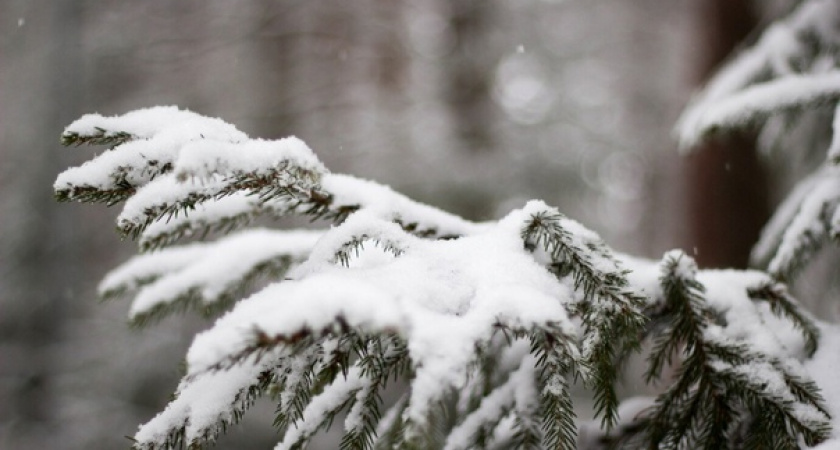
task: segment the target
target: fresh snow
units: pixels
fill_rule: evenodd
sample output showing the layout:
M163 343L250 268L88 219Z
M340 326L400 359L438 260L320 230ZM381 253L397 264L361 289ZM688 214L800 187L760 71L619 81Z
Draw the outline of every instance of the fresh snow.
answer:
M334 200L337 205L357 205L372 215L389 221L398 220L405 224L417 223L420 229L435 228L438 236L457 236L470 234L480 231L484 226L473 223L434 207L417 202L401 194L394 191L389 187L374 182L343 174L327 174L321 179L321 187L334 196Z
M208 118L189 112L166 107L157 107L133 112L122 116L108 117L89 115L70 125L66 131L92 133L91 127L102 127L108 132L127 132L138 137L98 156L80 166L68 169L57 177L54 187L56 191L78 187L90 187L103 190L117 189L122 181L134 186L142 186L152 181L167 167L171 168L183 147L191 141L208 140L231 142L246 140L247 136L231 125L217 119Z
M279 354L265 355L258 361L249 358L225 370L209 372L197 376L183 379L177 390L176 399L170 402L164 410L151 420L140 427L134 438L137 442L164 442L169 434L183 426L186 442L214 436L220 431L223 424L235 422L232 412L232 408L243 409L248 406L247 401L248 389L256 384L260 373L270 370L280 362Z
M690 148L696 145L709 132L717 129L734 128L748 124L759 118L782 110L802 107L809 104L820 102L833 102L840 98L840 71L833 71L829 73L810 75L793 75L754 85L704 106L691 109L682 117L678 126L678 131L681 147Z
M174 106L159 106L150 108L138 109L118 116L103 116L99 114L86 114L66 127L64 134L74 133L84 136L94 136L102 132L107 136L122 132L127 133L138 138L145 139L150 138L167 128L179 127L181 124L192 121L212 121L214 125L222 129L230 128L232 126L221 120L208 118L187 110L182 110Z
M558 327L564 335L580 338L579 324L566 313L583 296L569 279L560 281L544 267L551 260L546 248L526 249L522 229L536 215L560 227L562 244L583 257L596 279L626 276L629 286L610 287L618 300L593 299L593 313L614 313L635 295L642 295L650 308L662 307L662 263L611 253L596 234L537 200L496 222L474 223L411 199L371 181L328 172L304 142L292 137L274 141L253 140L226 123L167 106L112 117L88 115L70 125L66 132L89 136L127 134L133 139L58 177L55 187L60 191L79 187L136 189L117 220L122 229L143 229L141 245L153 246L231 221L244 222L262 211L282 215L297 208L285 200L264 199L241 192L219 197L234 175L280 175L278 183L316 189L331 197L331 208L355 210L344 222L326 231L278 231L259 229L235 233L214 243L192 244L138 256L110 273L99 287L104 295L137 291L129 314L136 318L185 297L196 298L208 306L232 292L262 264L283 262L292 266L285 281L274 283L238 303L208 330L197 335L187 355L187 375L179 386L177 399L136 433L139 442L161 442L183 426L187 442L214 434L225 424L235 420L230 406L247 407L246 393L261 372L283 363L286 390L279 395L280 409L290 408L296 386L304 382L312 365L339 345L335 338L290 357L272 350L257 362L246 356L258 338L281 339L305 331L321 336L348 327L364 332L397 334L406 342L413 369L411 393L388 411L379 429L398 419L422 424L445 391L461 390L460 409L477 388L476 347L499 349L493 338L497 325L523 331L546 326ZM770 70L780 73L788 71L785 57L798 44L790 30L819 21L817 15L803 7L797 20L768 32L761 41L783 43L776 55L763 48L740 58L734 70L717 79L680 123L683 143L694 143L711 128L743 123L768 112L840 94L840 72L790 76L744 88ZM692 258L675 250L662 259L676 261L676 276L685 280L696 278L704 287L704 302L722 321L705 329L704 339L725 344L745 344L773 361L782 361L789 373L806 374L797 361L805 356L803 334L771 311L769 304L749 299L748 289L775 283L767 274L752 271L698 270ZM466 448L478 429L493 433L491 440L502 446L515 432L517 413L526 416L539 408L537 362L523 339L499 353L498 367L509 374L449 435L445 448ZM789 264L805 237L826 232L826 206L836 207L840 186L835 171L827 169L824 177L816 177L805 194L795 195L766 232L761 254L776 253L770 270ZM278 448L286 448L316 432L324 416L350 400L364 398L372 387L356 365L314 397ZM784 402L795 401L780 374L767 361L756 361L743 367L714 362L716 368L741 375ZM363 407L358 401L346 417L345 428L352 431L363 425ZM647 399L622 405L622 420L630 420L650 404ZM821 412L800 406L795 412L802 421L821 421ZM834 364L836 358L822 352L805 367ZM609 337L592 333L580 344L584 350ZM828 396L836 396L835 381L817 377ZM405 230L442 237L461 237L453 240L425 240ZM188 214L161 215L178 205L194 208ZM558 381L544 389L567 389ZM840 151L833 141L830 156Z
M479 407L464 418L462 422L451 431L444 446L444 450L469 450L474 437L478 434L481 428L491 424L500 422L514 405L530 406L531 403L538 402L538 393L532 389L534 382L536 361L530 354L522 359L520 368L511 373L508 380L483 397Z
M170 272L140 289L131 306L129 314L132 318L147 313L154 308L170 303L194 290L204 305L211 305L220 300L222 295L235 289L249 273L255 270L259 265L282 257L288 258L290 263L298 262L304 260L315 243L322 235L322 231L284 231L261 229L251 229L225 237L216 242L194 246L201 250L200 257L181 267ZM171 252L180 257L179 249L167 249L160 252L136 257L141 260L146 257L158 261L163 260Z
M811 52L811 35L828 41L827 45L837 45L836 19L840 6L835 0L811 0L800 4L789 17L768 27L756 44L739 53L723 67L693 100L680 119L675 130L683 150L688 150L699 142L707 131L715 127L731 127L748 121L760 114L767 114L774 109L793 107L827 96L836 100L838 95L837 73L826 73L823 65L815 64L808 75L797 73L797 65L801 65L801 55Z
M181 151L176 166L177 173L181 178L193 176L209 177L217 173L229 174L242 173L256 173L261 174L277 168L282 165L290 163L297 167L317 173L325 172L327 170L307 145L295 136L276 140L253 139L240 142L229 142L209 140L199 140L186 144Z
M451 241L427 241L403 232L404 252L395 258L366 267L323 266L316 272L303 269L291 275L296 279L273 285L241 302L209 330L197 336L187 356L189 374L200 373L250 346L256 329L270 336L292 334L304 328L316 331L332 329L339 315L348 326L364 330L399 333L406 339L410 356L416 368L410 403L404 417L422 422L429 407L446 386L458 387L466 383L466 369L474 357L474 346L491 338L494 323L501 322L511 327L529 328L534 325L558 323L569 336L577 333L576 326L569 321L563 303L571 298L571 293L529 255L523 247L519 233L528 215L518 210L483 233ZM369 218L349 222L348 228L372 225ZM380 226L387 229L391 224L381 221ZM321 254L318 243L314 254Z
M829 230L828 220L826 208L830 207L835 208L840 198L840 172L835 167L825 173L812 187L802 201L796 214L786 228L774 257L768 265L768 272L775 274L787 275L796 264L799 257L804 249L825 238Z

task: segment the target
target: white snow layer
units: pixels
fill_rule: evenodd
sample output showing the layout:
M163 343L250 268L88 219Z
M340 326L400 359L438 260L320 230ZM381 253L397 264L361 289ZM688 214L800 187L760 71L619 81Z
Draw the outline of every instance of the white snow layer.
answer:
M58 176L54 185L55 190L84 186L105 190L117 188L122 181L135 186L142 186L154 179L167 166L171 168L183 147L191 141L206 140L233 142L247 140L247 136L231 125L219 119L206 117L187 111L179 110L173 107L156 107L131 112L122 116L104 117L97 115L87 115L70 125L66 131L91 132L92 127L100 127L112 132L127 132L136 136L140 139L130 141L103 153L79 166L68 169Z
M217 173L229 174L238 173L256 173L261 174L285 164L292 163L298 167L318 173L325 172L326 169L306 144L294 136L275 140L253 139L241 142L229 142L206 140L199 140L186 144L181 151L175 168L179 176L192 176L207 177Z
M799 103L813 101L815 96L828 94L837 97L836 75L818 73L814 79L795 74L796 68L812 49L809 36L816 36L820 39L836 45L838 38L837 28L834 20L838 15L838 3L833 0L811 0L800 4L790 16L768 28L756 44L738 54L733 60L727 63L692 101L679 120L675 131L679 138L682 150L687 150L698 142L709 129L716 126L732 126L749 119L754 113L766 113L769 109L789 107ZM744 89L753 83L776 77L790 78L791 83L777 84L773 81L757 85L758 90ZM817 64L811 68L812 74L825 70ZM745 108L746 114L739 114L736 108Z
M350 326L372 331L397 331L407 340L409 353L416 368L410 403L405 418L423 422L427 408L443 390L442 386L463 386L476 343L490 339L494 324L499 321L509 326L528 328L536 324L558 323L569 335L577 335L576 327L569 321L563 304L572 294L528 254L519 235L528 214L518 210L484 232L453 241L427 241L403 233L404 251L399 257L355 267L323 266L316 273L306 270L296 273L297 279L273 285L241 302L209 330L197 336L187 355L190 375L200 373L250 346L256 329L270 336L292 334L302 329L317 331L333 328L338 315ZM390 228L392 224L368 216L352 222L347 227Z
M518 404L524 406L538 402L538 394L533 388L534 384L536 360L529 354L523 359L519 369L511 373L507 381L482 398L480 405L477 409L464 418L462 422L451 431L445 444L444 450L469 450L475 436L483 426L501 421L511 406Z
M828 217L824 217L827 213L826 208L830 206L835 207L840 197L840 171L833 168L831 170L823 171L801 202L796 214L785 229L775 255L768 265L768 272L775 274L785 274L796 262L803 248L807 248L825 237L829 230Z
M406 225L416 223L419 229L426 227L435 228L438 236L449 235L457 236L471 234L479 231L483 228L483 224L475 224L460 217L431 206L415 201L395 191L388 187L375 182L341 174L326 174L321 180L321 187L334 196L335 205L358 205L369 214L388 221L397 220Z
M361 373L361 368L353 367L348 370L346 377L338 377L335 382L329 385L319 394L313 397L311 401L304 410L301 420L288 430L283 441L276 446L275 450L291 449L295 444L316 432L323 418L331 411L336 409L358 390L363 388L364 378Z
M190 245L187 250L178 247L151 254L137 256L126 264L127 269L123 269L108 279L110 284L135 277L152 262L170 269L163 276L140 289L132 304L129 315L133 317L146 313L154 308L171 302L195 289L206 306L219 300L221 295L235 287L251 271L260 264L282 257L288 257L291 262L304 260L323 232L302 230L284 231L261 229L252 229L234 234L212 243ZM167 261L171 254L174 262ZM179 268L175 265L184 262ZM188 260L186 254L193 258Z
M163 130L188 121L204 119L204 117L193 112L180 109L174 106L158 106L153 108L138 109L122 115L114 116L103 116L99 114L86 114L66 127L64 134L75 133L84 136L94 136L103 131L105 136L114 135L121 132L143 139L149 138Z
M195 233L215 226L226 220L234 220L239 219L248 220L265 208L264 202L259 197L242 192L235 193L209 202L198 203L188 214L183 214L152 222L142 232L138 240L138 244L141 249L147 248L160 239L166 240L168 236L190 237Z
M214 436L219 430L220 424L235 422L232 410L235 404L238 409L247 405L248 389L257 383L259 374L274 367L280 361L277 355L268 355L255 362L252 357L225 370L204 373L195 377L183 379L178 387L176 399L170 402L165 409L150 421L142 425L134 436L135 440L142 443L153 442L165 442L169 433L177 430L183 426L185 441L189 443L197 439Z
M751 264L756 265L762 265L770 260L776 252L787 229L798 213L804 200L814 191L815 187L825 175L822 171L810 175L798 183L779 206L762 230L759 240L754 246L751 252Z
M840 94L840 70L823 74L807 75L792 75L748 87L727 97L690 108L680 120L677 129L681 147L685 149L695 146L708 133L720 128L735 128L747 124L760 117L778 111L798 107L815 102L836 101Z

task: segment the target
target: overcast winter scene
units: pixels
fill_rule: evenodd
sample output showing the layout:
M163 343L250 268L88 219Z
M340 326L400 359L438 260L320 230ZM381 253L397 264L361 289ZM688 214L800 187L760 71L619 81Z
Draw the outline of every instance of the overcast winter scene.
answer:
M840 0L0 0L0 450L167 449L453 450L492 449L840 449Z

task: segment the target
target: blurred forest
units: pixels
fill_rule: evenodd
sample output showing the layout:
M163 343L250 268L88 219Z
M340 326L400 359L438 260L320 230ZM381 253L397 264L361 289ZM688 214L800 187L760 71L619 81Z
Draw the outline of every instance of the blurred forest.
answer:
M413 197L477 220L493 218L538 197L597 231L617 250L658 259L665 250L679 246L709 266L745 265L749 249L777 197L810 162L806 155L782 162L750 150L752 136L715 143L712 150L681 161L669 131L691 93L720 61L768 20L789 9L794 1L700 0L637 0L629 3L603 0L256 0L248 2L225 0L4 0L0 2L0 449L105 449L129 447L126 437L163 407L178 380L178 363L194 332L208 324L200 319L170 320L138 332L125 326L126 304L96 304L95 284L109 269L136 251L113 232L114 210L55 203L50 186L59 171L88 159L93 149L60 149L59 136L65 125L85 113L119 114L141 107L172 104L229 121L253 137L276 138L294 134L308 143L331 170L375 179ZM269 414L255 414L220 443L219 448L270 448L274 443ZM832 278L825 269L814 277Z

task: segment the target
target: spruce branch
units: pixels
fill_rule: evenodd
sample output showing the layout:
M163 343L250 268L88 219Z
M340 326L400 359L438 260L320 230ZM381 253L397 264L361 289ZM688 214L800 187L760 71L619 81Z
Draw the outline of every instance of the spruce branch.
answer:
M618 400L614 388L618 375L616 363L619 356L638 347L646 319L642 313L643 299L629 289L625 274L607 247L592 233L566 218L553 209L546 209L532 214L531 218L522 230L522 237L528 249L541 249L546 252L561 278L565 278L562 274L569 273L575 290L582 292L582 300L575 305L576 312L582 319L584 328L583 347L584 360L590 371L584 379L594 389L596 414L602 418L602 424L608 428L616 424ZM579 230L577 235L567 228Z
M185 377L181 382L177 394L164 411L149 422L140 427L133 439L133 448L140 450L165 450L178 448L191 449L204 448L212 443L231 426L237 424L256 400L267 392L275 382L274 367L283 361L284 355L281 351L261 360L246 360L227 371L211 372L195 377Z
M356 365L360 368L361 376L366 378L365 383L359 392L345 422L346 432L342 438L341 445L341 450L366 450L372 448L377 439L377 428L382 418L380 408L382 403L381 390L386 387L389 378L399 379L410 371L410 364L406 343L401 339L395 336L373 337L368 340L366 346L358 354L359 359Z
M113 147L117 146L139 137L124 131L110 131L101 127L95 126L92 132L65 131L61 137L61 144L65 146L98 145L107 145Z
M238 172L206 179L180 179L172 175L136 193L126 205L118 220L118 229L124 235L137 239L151 223L176 217L180 214L188 214L200 204L212 200L217 200L241 191L263 198L281 199L290 203L298 203L312 197L319 175L309 169L296 166L292 162L285 161L269 169L250 172ZM160 194L167 191L165 196Z
M378 438L373 448L377 450L390 450L398 447L396 444L404 433L404 429L403 414L409 403L409 394L405 392L382 416L382 418L378 424L375 432Z
M322 231L298 230L275 230L255 228L230 235L215 242L197 243L165 249L154 253L137 255L108 274L99 289L101 299L111 299L130 295L134 297L129 315L132 325L142 326L161 319L174 312L194 310L207 316L216 315L261 284L270 281L277 281L291 268L306 259L313 245L322 235Z
M682 147L691 147L711 135L725 131L752 126L767 119L771 115L786 111L797 111L828 104L833 105L840 97L840 71L831 71L826 73L789 75L768 81L753 84L716 101L698 107L690 108L681 119L678 125Z
M746 410L753 419L750 432L770 434L772 442L795 442L798 436L811 443L820 442L828 436L829 427L827 414L815 385L794 370L795 361L781 362L747 346L724 337L721 328L715 324L716 316L706 304L703 295L705 288L695 279L696 267L690 258L679 252L671 252L663 260L662 288L664 295L663 313L670 317L670 326L657 336L649 359L648 380L657 379L665 365L675 357L680 358L674 381L657 399L653 410L648 413L645 440L654 448L678 448L702 445L706 448L717 448L733 438L732 424L742 420Z
M401 255L404 251L400 243L380 237L374 238L366 234L363 234L358 236L354 236L348 241L343 244L336 252L333 259L333 263L339 263L345 267L349 267L351 260L360 255L364 250L364 246L366 242L370 242L375 246L397 257Z
M767 303L774 314L780 317L785 317L802 333L805 340L805 348L806 354L809 358L816 352L818 345L820 334L819 330L813 322L802 309L798 301L790 295L785 285L777 282L769 281L760 285L748 289L748 295L753 299L757 301L763 301Z
M209 295L199 286L185 286L180 290L168 292L169 296L156 298L157 302L150 308L132 312L129 319L132 326L141 328L157 322L175 313L182 313L188 311L196 311L205 317L213 317L226 310L256 286L260 280L279 280L296 261L288 255L280 255L273 258L262 261L249 268L245 274L236 279L232 280L220 291ZM142 290L137 298L142 298Z

